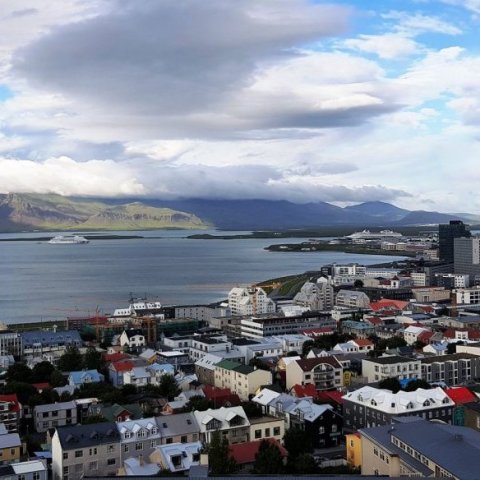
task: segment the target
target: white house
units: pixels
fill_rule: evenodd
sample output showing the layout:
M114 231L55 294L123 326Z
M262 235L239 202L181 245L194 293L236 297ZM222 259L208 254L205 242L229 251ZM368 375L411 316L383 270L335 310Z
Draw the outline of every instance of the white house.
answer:
M269 313L274 313L276 308L274 301L270 299L265 291L259 287L251 286L253 287L236 287L231 290L228 295L228 302L232 315L255 315Z
M135 348L144 347L146 344L146 339L141 329L136 329L130 328L132 329L124 330L120 337L120 344L122 347Z

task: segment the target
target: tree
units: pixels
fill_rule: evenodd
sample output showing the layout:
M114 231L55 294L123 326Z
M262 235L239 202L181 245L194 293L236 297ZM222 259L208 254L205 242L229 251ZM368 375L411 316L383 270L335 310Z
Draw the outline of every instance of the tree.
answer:
M137 390L138 392L136 385L132 384L124 384L121 388L122 395L125 397L126 397L137 394Z
M180 390L173 375L166 374L162 376L158 387L160 395L167 398L169 401L173 400L175 396L177 396L180 392Z
M378 385L379 388L384 389L390 390L394 393L397 393L400 389L401 391L401 385L399 380L395 377L390 377L392 378L387 378L379 382Z
M284 467L282 455L280 450L276 443L265 439L263 439L255 456L254 473L264 475L275 474L279 474L284 471Z
M31 379L32 383L38 383L49 382L52 374L55 368L49 361L43 361L36 364L33 368L31 372Z
M207 448L208 452L208 458L210 474L215 475L228 475L234 473L238 468L238 467L230 452L228 442L226 438L222 438L220 432L217 431L212 434L212 439Z
M82 425L87 424L92 424L103 423L108 421L106 418L100 415L90 415L92 416L88 416L82 419Z
M49 382L52 387L60 387L66 385L67 381L63 375L59 370L55 369L51 373Z
M196 411L205 411L211 408L215 408L213 401L209 400L205 397L200 395L195 396L191 397L184 410L185 412Z
M19 382L30 383L32 379L32 372L30 368L26 365L22 363L16 363L7 368L6 377L7 382Z
M288 453L288 462L293 465L295 461L300 454L309 453L313 452L313 445L311 437L303 430L293 427L288 429L284 437L284 445Z
M427 389L431 389L432 387L428 382L422 379L416 379L408 382L404 389L405 391L409 392L417 390L418 388Z
M363 288L364 286L364 282L360 279L356 279L354 282L353 287L356 288Z
M303 474L316 474L320 471L317 463L312 455L307 453L304 453L299 455L296 459L294 463L294 468L296 473Z
M84 355L83 360L84 367L89 370L95 369L99 371L104 370L105 366L105 363L102 356L102 353L98 351L93 347L89 347Z
M302 356L305 357L307 356L310 351L315 345L314 341L312 340L308 340L304 342L302 346Z
M248 418L258 418L263 416L263 413L260 405L256 403L252 402L242 402L241 406L242 406Z
M77 347L73 347L69 346L66 350L64 354L59 358L58 362L58 366L59 370L66 372L77 371L83 369L83 359Z
M426 343L421 341L422 340L416 340L413 345L414 349L418 350L422 350L427 344Z

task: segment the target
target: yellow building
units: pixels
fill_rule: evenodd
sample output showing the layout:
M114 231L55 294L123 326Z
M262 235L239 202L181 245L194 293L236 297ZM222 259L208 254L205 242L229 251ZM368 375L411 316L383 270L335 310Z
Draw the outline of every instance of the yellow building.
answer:
M20 461L22 446L20 438L17 433L11 433L7 434L0 435L0 464L8 464Z
M346 439L346 460L350 466L356 468L360 468L362 464L362 444L361 435L357 432L345 435Z

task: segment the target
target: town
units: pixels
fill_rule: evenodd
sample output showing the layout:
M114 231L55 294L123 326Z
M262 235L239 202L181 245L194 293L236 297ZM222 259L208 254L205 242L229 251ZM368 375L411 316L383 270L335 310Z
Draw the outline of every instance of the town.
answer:
M132 297L128 305L105 315L73 316L40 328L34 324L3 326L0 332L0 462L0 480L19 478L26 480L78 480L89 477L182 475L205 478L209 475L336 475L475 479L480 462L480 237L472 236L466 225L457 220L439 226L436 242L421 243L428 255L382 267L357 264L319 265L319 274L308 278L294 294L280 294L276 283L233 287L224 303L167 306L158 301ZM362 243L385 241L370 232ZM399 238L387 245L412 244Z

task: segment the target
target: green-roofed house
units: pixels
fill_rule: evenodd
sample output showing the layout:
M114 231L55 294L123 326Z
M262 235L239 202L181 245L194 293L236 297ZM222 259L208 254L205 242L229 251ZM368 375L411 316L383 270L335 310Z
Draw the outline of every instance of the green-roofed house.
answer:
M249 400L250 396L254 396L257 390L262 385L272 383L272 377L271 372L228 360L223 360L215 365L215 371L214 375L215 387L222 388L227 388L231 391L238 394L239 398L243 401Z
M142 408L137 404L129 404L123 405L115 404L111 405L97 404L93 404L89 407L88 416L98 416L102 417L109 422L124 422L124 421L141 419L143 416Z

